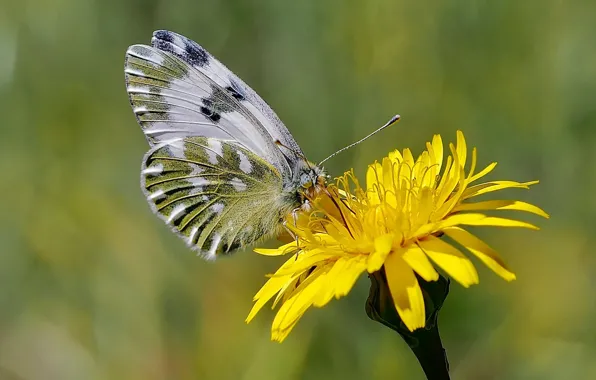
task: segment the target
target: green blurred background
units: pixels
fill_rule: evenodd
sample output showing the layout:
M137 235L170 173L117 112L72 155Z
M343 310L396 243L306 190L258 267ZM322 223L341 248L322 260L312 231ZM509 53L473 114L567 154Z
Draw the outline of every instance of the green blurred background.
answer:
M470 145L479 147L480 164L500 162L490 179L541 180L531 191L513 190L499 197L528 200L548 210L552 219L524 218L543 227L541 231L493 229L477 232L504 256L519 277L508 284L479 264L481 283L467 290L455 283L439 320L454 379L596 379L596 259L593 251L596 198L596 2L590 0L468 1L357 1L75 0L3 0L0 6L0 187L2 197L0 219L0 380L175 379L424 379L413 354L396 334L368 320L363 310L369 284L364 275L347 298L308 312L283 345L268 341L272 313L264 310L250 326L244 323L253 295L280 261L247 252L210 264L196 257L151 212L139 189L139 166L147 145L130 108L124 86L123 57L129 44L148 43L154 29L171 29L199 42L254 88L274 108L313 162L373 130L398 112L402 122L329 162L327 168L336 175L353 166L361 176L367 164L396 148L410 147L418 154L435 132L452 142L457 128L464 131Z

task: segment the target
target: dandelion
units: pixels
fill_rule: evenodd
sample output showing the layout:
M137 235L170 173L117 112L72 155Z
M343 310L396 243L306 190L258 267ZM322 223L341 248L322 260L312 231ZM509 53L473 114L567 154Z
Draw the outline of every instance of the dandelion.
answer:
M366 177L366 187L362 187L352 170L338 178L336 184L328 186L326 193L311 201L312 210L288 217L286 225L296 240L275 249L255 249L257 253L270 256L292 254L289 258L270 278L254 297L255 304L247 318L248 323L264 305L274 297L273 306L281 305L272 323L272 339L282 342L309 307L324 307L331 299L346 296L362 273L373 273L384 268L393 303L405 326L411 331L424 326L426 319L423 295L415 274L426 281L436 281L439 277L436 265L464 287L479 283L478 274L471 260L462 253L462 248L475 256L497 274L507 281L515 280L515 275L494 249L467 230L465 226L489 226L539 229L534 225L522 221L486 215L482 211L511 210L523 211L549 218L543 210L526 202L507 200L472 201L477 196L509 188L527 189L538 182L496 181L474 184L495 168L496 163L492 163L479 172L475 173L477 157L476 149L472 149L469 170L465 170L468 154L464 134L458 131L456 145L449 144L450 155L444 160L444 149L441 137L436 134L416 161L409 149L392 152L380 162L376 162L369 166Z

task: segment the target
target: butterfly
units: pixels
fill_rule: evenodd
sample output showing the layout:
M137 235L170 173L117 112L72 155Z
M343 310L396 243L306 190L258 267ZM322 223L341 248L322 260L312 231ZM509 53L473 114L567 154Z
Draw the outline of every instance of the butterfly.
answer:
M291 213L308 205L308 200L325 190L327 176L322 168L308 161L288 130L270 107L259 95L197 43L183 36L169 31L159 30L154 33L150 45L133 45L127 49L125 63L125 75L126 87L134 114L149 144L149 149L143 158L141 172L141 188L153 211L191 248L204 258L215 259L218 255L230 253L279 233L284 220Z

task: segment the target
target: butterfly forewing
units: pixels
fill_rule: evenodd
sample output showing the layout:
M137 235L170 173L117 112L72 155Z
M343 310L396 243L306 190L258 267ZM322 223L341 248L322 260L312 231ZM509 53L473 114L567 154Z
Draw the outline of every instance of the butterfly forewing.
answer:
M288 130L268 104L250 87L196 42L174 32L160 30L153 33L152 46L162 51L168 52L183 60L190 66L208 77L237 100L253 115L257 118L259 122L267 131L272 141L278 141L294 152L303 153L300 148Z
M276 227L281 216L288 212L277 195L281 194L282 178L274 167L253 153L234 142L204 137L174 138L154 146L146 155L144 159L141 179L145 194L154 211L191 247L208 259L216 258L216 254L229 252L241 246L253 243L262 237L269 236L277 231Z
M151 146L173 138L189 136L203 136L226 140L232 140L270 162L280 171L287 173L290 169L286 160L267 131L256 117L228 91L180 58L168 52L144 45L134 45L128 49L125 64L125 72L127 89L133 110Z

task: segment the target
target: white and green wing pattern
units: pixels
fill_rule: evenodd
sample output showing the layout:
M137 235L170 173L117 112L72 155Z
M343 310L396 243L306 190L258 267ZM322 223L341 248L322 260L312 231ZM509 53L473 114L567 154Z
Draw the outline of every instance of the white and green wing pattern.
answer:
M248 150L232 142L213 138L199 137L184 137L162 142L154 146L145 156L142 169L141 182L146 196L155 212L192 248L208 259L214 259L219 253L228 253L242 246L253 243L263 237L276 233L280 216L289 211L279 204L279 195L282 190L282 180L278 171L267 162Z
M190 246L206 258L215 258L218 253L227 253L276 232L281 218L296 206L296 198L292 193L298 160L303 161L300 149L288 131L268 105L249 87L196 43L172 32L156 31L150 45L133 45L127 50L124 70L127 90L132 108L149 144L150 150L144 157L141 184L146 196L154 211ZM279 143L298 153L295 157L286 157L279 148Z

